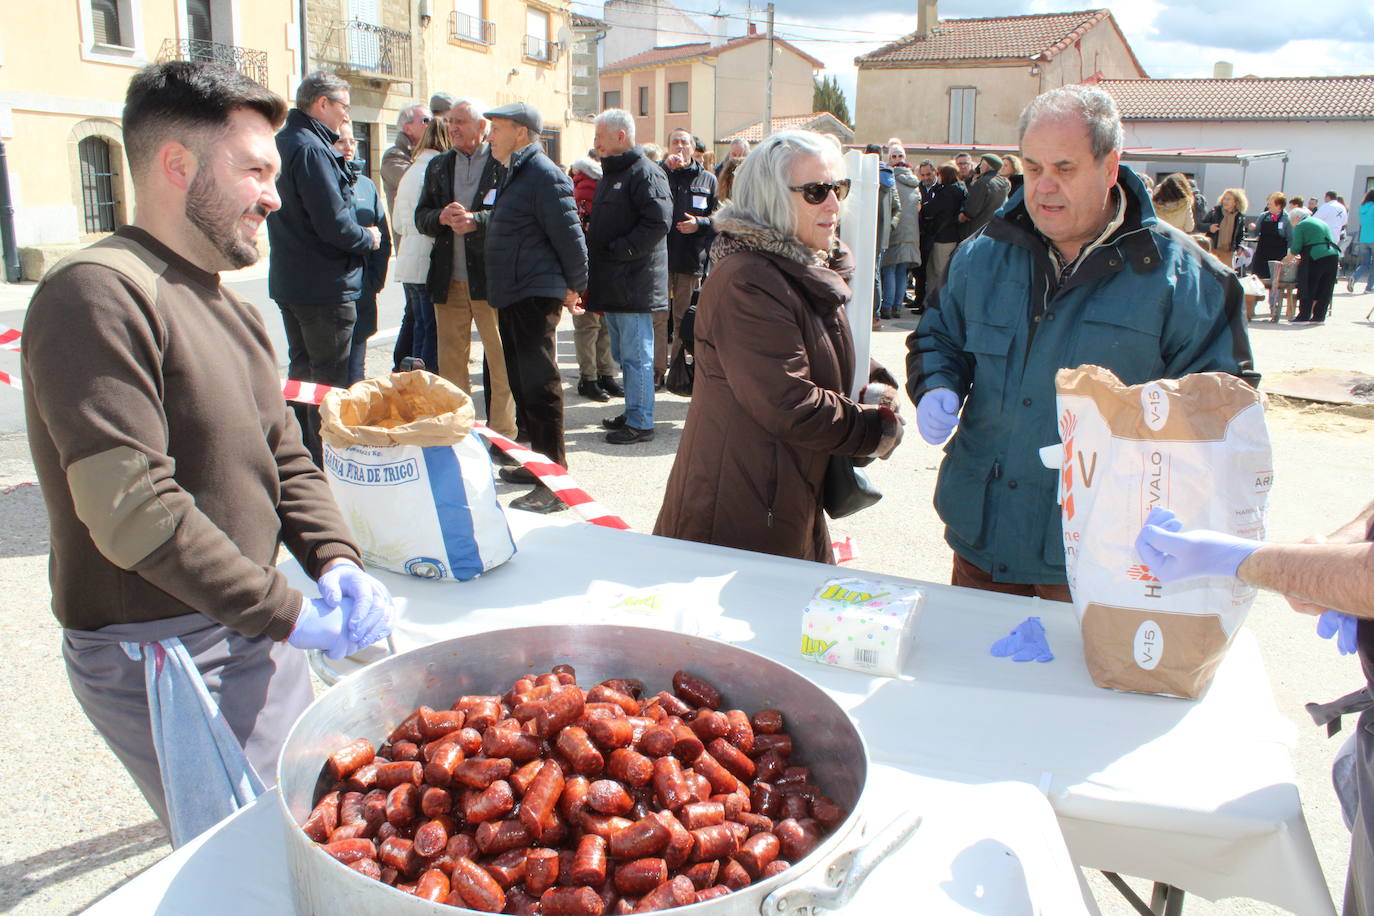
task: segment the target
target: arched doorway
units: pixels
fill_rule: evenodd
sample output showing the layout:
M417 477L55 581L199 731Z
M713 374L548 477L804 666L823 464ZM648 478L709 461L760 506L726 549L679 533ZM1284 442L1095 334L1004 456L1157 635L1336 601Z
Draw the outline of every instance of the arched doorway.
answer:
M83 225L85 234L111 232L116 228L117 202L115 194L115 174L110 144L101 136L88 136L78 142L78 157L81 181Z

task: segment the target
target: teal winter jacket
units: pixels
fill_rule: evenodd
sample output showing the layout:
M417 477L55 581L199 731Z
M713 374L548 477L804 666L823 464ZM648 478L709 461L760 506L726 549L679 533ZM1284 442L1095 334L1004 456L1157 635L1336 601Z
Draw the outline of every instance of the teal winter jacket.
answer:
M1046 240L1034 229L1019 189L994 216L982 235L962 245L950 263L947 280L908 340L908 391L914 403L932 388L950 388L964 401L961 419L946 447L933 499L952 549L1002 582L1048 584L1066 582L1060 511L1056 501L1056 472L1042 466L1038 449L1058 442L1054 380L1057 370L1091 363L1111 369L1127 385L1207 371L1223 371L1258 384L1247 334L1242 289L1234 273L1209 256L1182 233L1157 220L1148 194L1136 174L1123 166L1116 186L1127 198L1123 224L1105 243L1089 252L1068 276L1059 277Z

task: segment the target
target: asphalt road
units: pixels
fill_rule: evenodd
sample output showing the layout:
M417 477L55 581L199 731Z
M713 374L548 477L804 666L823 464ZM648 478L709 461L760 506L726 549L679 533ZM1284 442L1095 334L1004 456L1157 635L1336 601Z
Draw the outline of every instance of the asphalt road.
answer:
M8 601L0 619L0 644L6 651L0 674L4 726L12 741L0 781L0 807L12 820L0 836L0 910L24 913L76 912L168 852L164 836L130 781L86 721L70 695L60 656L60 632L48 609L46 520L38 488L24 487L0 495L0 592ZM1358 664L1312 634L1312 620L1294 615L1278 597L1266 594L1257 601L1247 623L1261 645L1276 703L1293 724L1294 760L1306 816L1333 895L1339 899L1349 841L1330 790L1329 762L1339 744L1311 725L1302 703L1334 698L1360 685ZM1274 402L1268 414L1275 455L1276 482L1271 497L1271 537L1292 541L1333 529L1372 497L1369 479L1374 411L1335 410ZM570 471L589 492L639 531L651 531L689 402L664 394L658 403L658 437L630 448L607 445L597 421L620 411L616 403L594 405L577 397L570 322L565 319L558 336L564 382ZM875 507L832 526L834 537L853 536L858 552L852 567L946 582L950 557L930 502L940 451L922 444L913 431L890 461L876 463L871 474L886 496ZM1321 367L1374 371L1374 323L1364 320L1374 296L1349 296L1339 292L1334 316L1323 328L1254 323L1250 331L1259 366L1264 372ZM17 393L0 390L0 489L33 479ZM904 338L916 321L908 316L875 335L875 355L903 378ZM1189 897L1189 916L1277 913L1274 907L1246 900L1206 901ZM280 328L260 277L249 271L230 282L262 308L281 348ZM30 287L0 285L0 323L19 328ZM1103 879L1088 877L1104 914L1132 913ZM393 285L383 294L381 328L399 321L400 293ZM379 374L389 366L389 340L369 351L369 371ZM17 371L18 354L0 352L0 371ZM236 877L207 893L230 892ZM524 491L503 486L503 500Z

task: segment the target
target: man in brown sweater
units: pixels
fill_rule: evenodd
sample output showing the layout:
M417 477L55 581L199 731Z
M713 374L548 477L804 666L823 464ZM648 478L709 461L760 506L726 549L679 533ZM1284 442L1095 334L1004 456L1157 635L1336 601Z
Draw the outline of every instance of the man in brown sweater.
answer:
M152 743L143 666L122 649L179 637L263 782L275 782L275 756L291 724L312 698L301 649L318 648L337 658L387 635L393 613L387 589L366 573L325 480L302 445L299 426L282 398L277 365L259 312L221 285L217 271L245 266L258 259L254 239L267 213L280 206L274 183L280 164L272 133L286 114L283 100L229 68L177 61L145 68L130 83L124 111L125 142L138 202L134 222L50 270L32 299L24 327L23 378L28 434L51 525L50 574L53 610L64 629L64 654L74 694L165 824L168 818L158 760ZM319 585L323 598L309 599L292 587L273 563L283 543Z

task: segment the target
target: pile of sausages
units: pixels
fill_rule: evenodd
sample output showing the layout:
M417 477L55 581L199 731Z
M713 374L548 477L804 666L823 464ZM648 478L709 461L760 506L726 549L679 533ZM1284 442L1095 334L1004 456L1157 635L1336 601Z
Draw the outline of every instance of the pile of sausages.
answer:
M577 685L573 667L559 664L548 674L518 679L504 696L463 696L448 710L422 706L406 718L377 750L363 737L332 753L325 766L332 787L320 798L302 828L325 852L363 874L426 900L487 912L575 916L648 912L715 899L779 873L811 852L847 815L812 782L809 768L791 762L793 745L779 710L721 710L722 694L698 677L678 670L671 690L646 697L640 681L614 678L586 690Z

